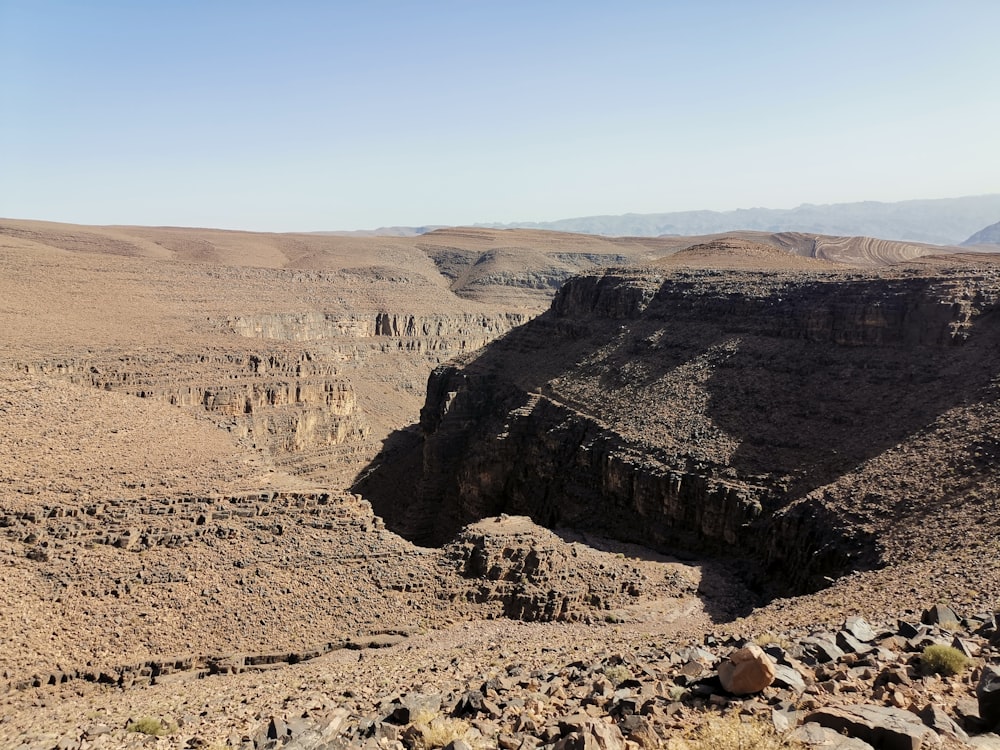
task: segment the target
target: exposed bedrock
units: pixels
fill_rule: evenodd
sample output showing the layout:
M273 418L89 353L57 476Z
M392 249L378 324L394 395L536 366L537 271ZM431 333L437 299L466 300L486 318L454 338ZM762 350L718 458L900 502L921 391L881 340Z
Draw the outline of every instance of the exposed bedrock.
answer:
M368 343L384 350L399 349L409 351L442 351L454 354L476 349L527 319L526 315L518 313L474 314L432 314L420 315L396 312L382 312L348 316L330 313L309 312L305 313L272 313L233 317L220 322L220 326L246 337L296 342L317 341L344 343L343 339L376 339Z
M934 277L901 269L882 276L835 273L824 275L631 271L573 278L558 294L549 311L473 355L433 371L419 425L389 437L379 458L356 484L392 528L422 544L444 544L463 524L498 513L526 514L544 525L578 528L668 551L745 557L752 576L770 595L814 590L840 574L883 564L883 519L870 498L882 500L874 458L935 435L936 420L951 408L990 400L990 382L1000 370L1000 330L994 310L1000 295L1000 279L990 271L947 271ZM931 459L917 454L908 459L915 476L926 470L928 488L934 485ZM966 455L948 444L944 430L943 454Z
M448 357L473 351L526 319L520 313L420 315L400 312L344 313L300 312L236 316L215 320L211 327L224 334L219 346L194 355L146 348L133 354L92 354L24 362L19 365L24 372L64 377L75 383L166 402L198 412L207 412L218 424L255 447L268 450L292 472L325 476L329 466L345 465L353 475L360 457L367 461L374 452L372 416L365 406L378 401L381 417L399 425L406 417L393 414L392 393L419 394L427 371Z

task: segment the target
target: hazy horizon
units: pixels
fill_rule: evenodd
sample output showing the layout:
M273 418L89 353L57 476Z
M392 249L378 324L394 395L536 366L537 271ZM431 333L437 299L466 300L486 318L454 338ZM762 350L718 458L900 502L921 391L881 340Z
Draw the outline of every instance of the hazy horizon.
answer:
M992 31L1000 21L1000 5L993 2L894 2L811 7L789 2L699 4L627 2L613 8L594 2L492 5L468 2L339 4L175 3L167 5L0 0L0 91L7 116L0 119L0 215L74 223L197 226L266 231L336 231L383 227L555 221L574 217L948 198L1000 193L1000 103Z

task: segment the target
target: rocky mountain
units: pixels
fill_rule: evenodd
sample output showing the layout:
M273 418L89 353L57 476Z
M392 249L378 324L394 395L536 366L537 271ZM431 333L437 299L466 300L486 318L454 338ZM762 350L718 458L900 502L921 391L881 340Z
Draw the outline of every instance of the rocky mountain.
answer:
M750 208L719 212L706 210L650 214L632 214L580 217L546 222L518 222L506 224L487 224L483 226L510 228L519 227L615 236L699 235L745 230L772 232L803 232L815 234L850 236L860 235L884 239L923 242L944 245L957 244L1000 214L1000 194L949 199L917 200L888 203L871 201L852 203L819 205L805 204L789 209Z
M964 246L1000 246L1000 221L980 230L961 243Z

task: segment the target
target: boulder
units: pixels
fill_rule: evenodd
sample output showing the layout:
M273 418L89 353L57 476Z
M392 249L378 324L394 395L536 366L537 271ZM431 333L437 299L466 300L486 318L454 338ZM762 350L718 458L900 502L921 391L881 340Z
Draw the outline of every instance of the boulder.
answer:
M722 688L733 695L744 695L759 692L773 683L776 675L775 663L757 644L750 644L733 652L726 661L720 663L718 670Z
M843 630L849 632L855 639L864 643L869 643L875 639L876 635L870 626L864 618L859 616L853 616L846 619Z
M940 746L941 740L934 731L920 722L914 714L897 708L868 704L822 708L807 715L804 722L814 722L840 733L855 737L883 750L921 750Z
M1000 666L988 665L984 669L976 690L976 695L979 707L979 715L986 726L993 727L1000 725Z
M780 687L785 687L799 694L805 692L806 688L805 680L802 674L794 668L786 665L779 664L775 666L775 679L774 683Z
M560 722L564 735L555 745L555 750L625 750L625 740L618 726L606 723L598 719L590 719L583 721Z
M933 625L945 623L958 623L960 619L953 609L946 605L942 604L937 604L924 612L921 619L924 624Z
M925 724L933 729L939 734L946 736L963 743L967 743L969 738L967 734L943 709L938 706L933 704L929 704L919 712L919 716L923 720Z
M818 748L825 750L873 750L871 745L857 738L845 736L831 729L810 721L802 725L791 732L788 739L814 749Z
M843 650L838 647L835 641L835 638L827 634L819 634L806 638L801 641L802 648L806 656L820 663L834 662L838 661L845 655Z

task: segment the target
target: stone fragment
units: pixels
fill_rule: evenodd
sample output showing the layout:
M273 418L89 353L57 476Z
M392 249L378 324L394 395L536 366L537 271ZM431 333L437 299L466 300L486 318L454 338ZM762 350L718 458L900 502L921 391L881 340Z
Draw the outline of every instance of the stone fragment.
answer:
M554 750L625 750L625 740L618 726L607 723L599 719L588 719L581 721L560 721L560 727L564 733L562 738L556 742Z
M84 733L85 738L90 739L103 735L109 734L112 732L112 728L105 724L97 724L89 726Z
M968 741L968 735L943 709L934 704L930 704L923 709L918 714L925 724L935 730L938 734L943 735L964 743Z
M837 646L833 638L827 635L819 635L802 639L801 644L806 655L814 659L820 663L825 663L839 660L844 656L844 652Z
M976 690L980 717L987 727L994 727L1000 725L1000 667L993 665L988 665L984 669Z
M846 653L865 654L873 650L873 646L856 638L850 631L844 630L838 633L836 639L836 645Z
M864 643L869 643L875 639L876 635L870 626L864 618L859 616L853 616L847 618L843 629L848 632L856 639Z
M984 734L970 737L966 744L978 750L1000 750L1000 736L994 733Z
M774 684L781 687L787 688L797 693L803 693L807 687L803 676L799 671L792 667L781 664L775 666L775 677Z
M776 731L780 734L785 734L791 727L791 718L788 713L776 709L772 709L771 714L772 723Z
M958 623L960 619L951 607L943 604L938 604L933 606L924 612L921 619L922 623L930 625L953 623Z
M460 717L474 715L483 710L485 698L482 693L476 690L472 690L466 692L458 701L453 712L453 716Z
M711 652L697 646L692 646L680 649L672 655L671 659L677 663L685 663L691 661L696 661L708 666L714 666L719 660L717 656Z
M914 714L897 708L867 704L840 707L824 707L805 716L805 722L813 722L864 741L882 750L917 750L940 746L941 740L933 730L918 721Z
M970 641L955 636L952 642L952 647L960 651L968 658L974 658L979 655L980 649Z
M277 739L288 736L288 728L283 719L278 717L271 717L267 730L267 739Z
M789 738L810 748L820 748L824 750L873 750L871 745L857 738L845 736L832 729L813 722L809 722L802 725L790 733Z
M774 661L756 644L750 644L733 652L726 661L720 663L718 668L719 676L723 689L734 695L744 695L759 692L774 682L776 673Z
M410 710L411 716L421 712L431 714L435 714L439 712L441 707L442 699L441 694L431 693L410 692L403 696L399 702Z
M997 620L995 614L991 613L987 613L976 618L979 622L978 626L967 628L973 630L977 635L988 636L997 631Z

